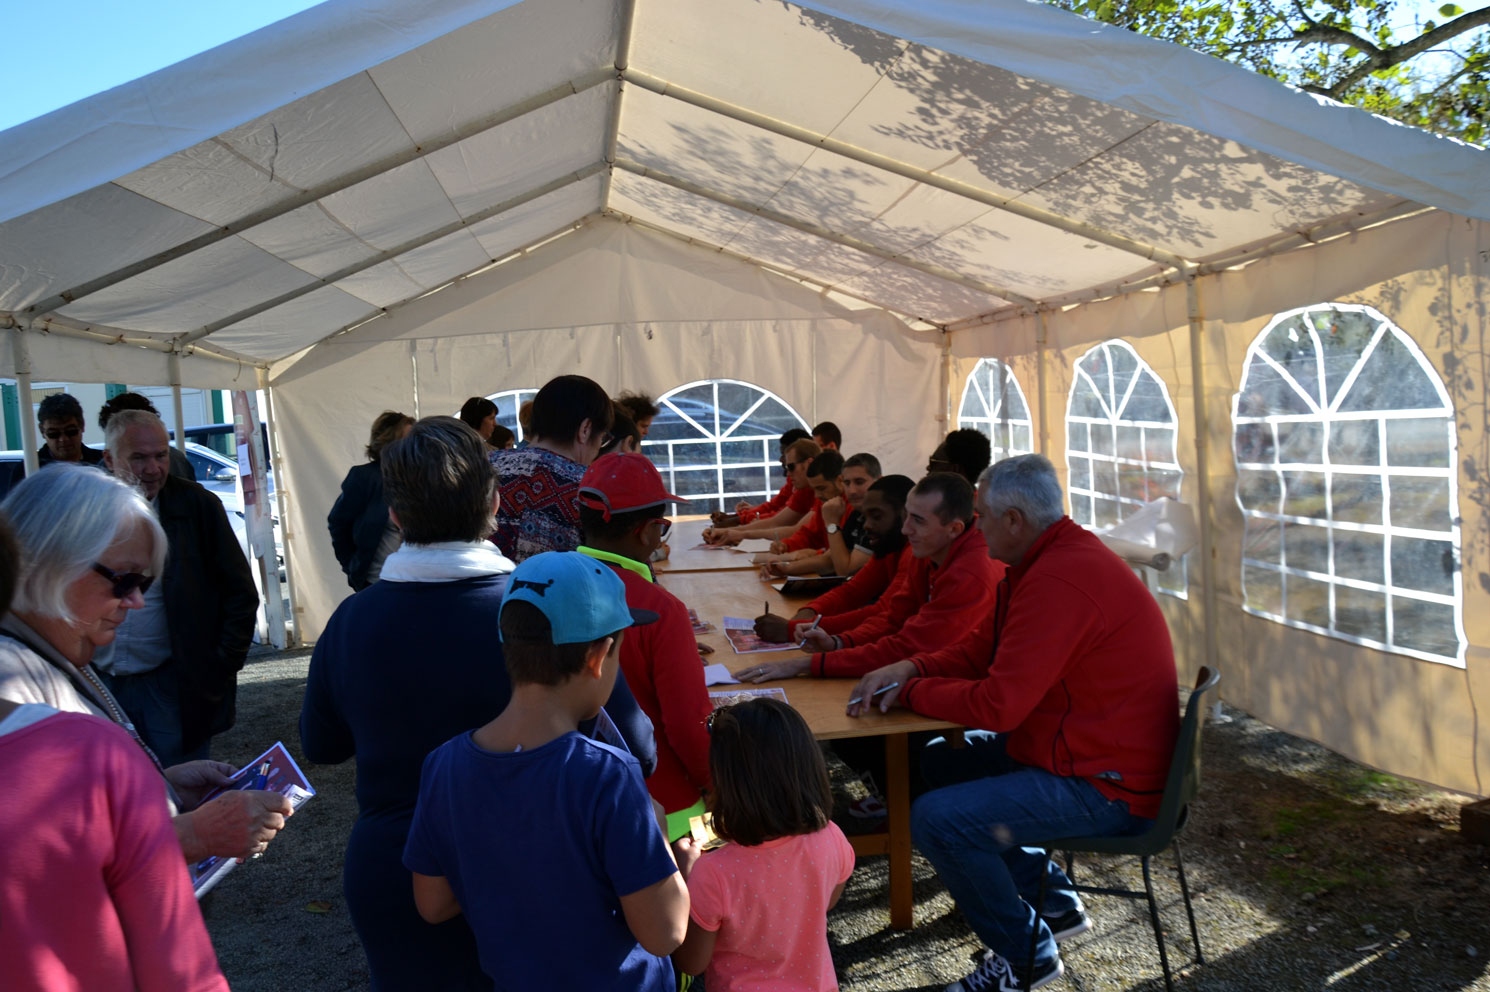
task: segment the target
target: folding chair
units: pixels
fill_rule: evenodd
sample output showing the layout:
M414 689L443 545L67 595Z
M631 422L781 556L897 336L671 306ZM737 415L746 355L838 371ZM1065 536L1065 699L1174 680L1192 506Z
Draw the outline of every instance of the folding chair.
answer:
M1219 672L1202 666L1182 719L1160 808L1152 827L1144 833L1135 836L1066 838L1030 845L1044 848L1048 857L1056 850L1065 852L1068 878L1072 879L1071 891L1119 896L1137 899L1146 898L1168 992L1173 992L1172 978L1151 877L1150 858L1173 844L1183 897L1198 965L1204 962L1185 874L1178 835L1188 819L1189 803L1196 797L1200 782L1200 738L1207 695L1219 684ZM1130 855L1141 858L1145 887L1144 891L1079 885L1073 879L1075 853ZM1024 976L1026 986L1032 974L1039 928L1032 932ZM1041 886L1035 908L1037 920L1043 909L1049 875L1042 875Z

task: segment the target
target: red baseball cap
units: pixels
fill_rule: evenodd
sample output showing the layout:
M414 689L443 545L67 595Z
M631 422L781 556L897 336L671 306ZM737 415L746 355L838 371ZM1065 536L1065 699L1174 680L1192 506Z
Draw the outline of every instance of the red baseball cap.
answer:
M613 513L622 513L668 502L687 504L687 500L667 492L657 469L647 457L638 453L611 452L592 463L581 480L578 497L582 504L603 512L605 521L610 520Z

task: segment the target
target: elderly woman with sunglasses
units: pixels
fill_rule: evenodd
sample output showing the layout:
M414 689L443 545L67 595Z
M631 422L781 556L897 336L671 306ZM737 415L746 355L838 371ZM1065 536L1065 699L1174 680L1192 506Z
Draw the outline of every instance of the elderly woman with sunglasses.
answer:
M203 804L200 799L214 788L228 783L233 767L215 761L193 761L163 769L90 663L96 650L111 643L128 610L143 606L143 593L162 569L167 551L165 536L148 503L129 486L93 468L59 465L27 477L0 505L15 534L21 557L20 578L11 610L0 621L0 698L104 717L124 728L165 777L175 830L188 863L210 856L245 857L263 852L292 811L287 799L274 791L233 790Z

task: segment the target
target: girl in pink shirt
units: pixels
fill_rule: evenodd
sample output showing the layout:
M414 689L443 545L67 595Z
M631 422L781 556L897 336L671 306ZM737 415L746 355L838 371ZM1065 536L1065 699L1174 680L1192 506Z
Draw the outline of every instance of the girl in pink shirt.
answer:
M826 913L836 904L854 865L854 852L841 831L829 818L832 804L828 774L818 745L800 714L780 701L762 697L719 709L710 717L713 830L730 844L702 855L689 837L679 842L680 864L688 884L691 903L687 938L673 957L676 968L688 974L705 973L708 992L836 992L838 986L827 942Z

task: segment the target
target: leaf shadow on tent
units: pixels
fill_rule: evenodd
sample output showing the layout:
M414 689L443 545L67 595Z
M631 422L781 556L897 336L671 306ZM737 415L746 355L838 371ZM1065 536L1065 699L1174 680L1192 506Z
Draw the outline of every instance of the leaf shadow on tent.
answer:
M1353 184L1189 128L1148 119L994 67L915 44L900 52L893 39L819 12L798 9L799 21L830 37L919 100L912 118L875 127L883 136L943 153L954 152L973 166L992 190L1013 194L1066 217L1200 258L1230 234L1219 229L1229 214L1268 211L1277 227L1288 227L1331 216L1360 205L1363 191Z

